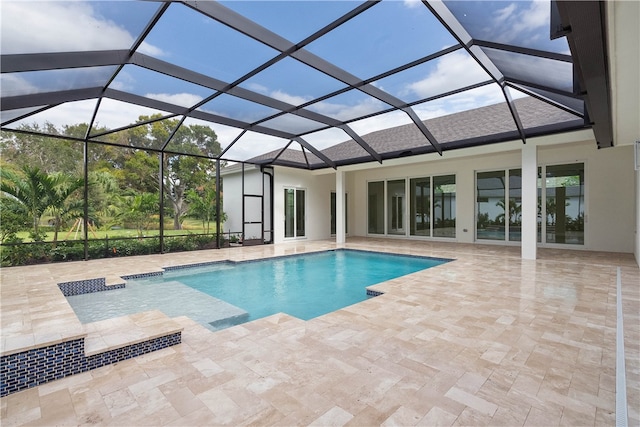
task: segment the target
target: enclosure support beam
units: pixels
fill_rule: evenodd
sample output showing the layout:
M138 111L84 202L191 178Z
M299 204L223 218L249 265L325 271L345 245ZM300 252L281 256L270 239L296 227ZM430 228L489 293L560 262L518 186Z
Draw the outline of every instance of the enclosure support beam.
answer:
M215 179L216 199L215 203L216 221L216 246L219 250L221 247L220 231L221 229L221 208L220 204L221 190L220 167L221 167L219 157L216 161L216 175ZM243 166L243 176L244 174L244 164Z
M338 169L336 172L336 244L344 244L346 240L345 225L345 221L346 217L345 212L345 171Z
M158 153L159 163L159 222L160 220L159 229L159 253L164 253L164 192L164 153Z
M89 259L88 252L88 226L89 204L88 197L89 199L88 176L88 142L85 136L83 147L83 174L84 172L83 205L84 237L84 259L85 261Z
M537 257L537 198L537 147L533 142L522 146L522 197L521 254L523 259L535 260Z

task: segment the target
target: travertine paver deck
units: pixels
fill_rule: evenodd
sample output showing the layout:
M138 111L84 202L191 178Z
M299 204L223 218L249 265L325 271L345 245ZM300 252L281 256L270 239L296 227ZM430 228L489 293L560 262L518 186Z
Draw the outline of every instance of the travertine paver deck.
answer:
M182 344L0 398L2 426L81 424L123 425L511 425L615 425L615 370L616 268L622 267L630 425L639 425L640 379L639 349L640 275L632 255L540 249L538 261L521 261L518 248L398 240L350 238L345 247L455 258L453 262L375 286L383 295L306 322L281 314L213 333L185 316L172 319L183 331ZM208 251L3 269L1 289L2 351L87 333L55 286L56 282L94 277L110 277L154 271L164 266L224 259L246 259L335 248L336 244L326 241Z

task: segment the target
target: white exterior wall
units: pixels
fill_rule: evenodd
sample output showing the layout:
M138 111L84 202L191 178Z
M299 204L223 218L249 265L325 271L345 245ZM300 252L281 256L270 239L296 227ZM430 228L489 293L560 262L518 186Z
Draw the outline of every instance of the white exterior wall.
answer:
M305 211L306 215L305 222L305 237L297 239L318 240L330 238L330 193L335 190L335 174L315 175L308 171L291 168L275 167L274 192L274 243L282 243L293 239L284 239L284 188L304 189L306 197Z
M554 148L546 147L539 150L539 164L551 164L581 162L585 162L585 249L604 251L633 253L633 239L634 222L635 201L634 186L630 185L634 180L633 147L629 145L598 150L595 143L591 141L577 146L573 144Z
M243 198L243 186L241 169L236 172L222 175L223 201L223 210L227 215L227 219L223 225L223 231L237 233L242 232L243 228L242 208ZM262 175L259 169L247 165L245 166L244 189L244 194L262 195L261 180ZM261 214L260 199L247 197L245 201L246 221L261 221ZM261 234L261 226L258 224L250 224L245 226L246 238L257 237ZM265 210L265 229L269 229L270 213ZM264 195L267 207L269 204L269 199L268 188L265 188Z
M640 239L637 232L640 227L640 173L634 171L633 146L629 145L598 150L593 140L552 145L548 137L527 141L538 146L538 165L549 165L581 162L585 163L585 245L554 245L577 249L633 253L640 259ZM367 236L367 182L452 174L456 176L456 242L473 243L475 239L476 210L475 199L476 189L475 172L521 168L521 143L505 143L482 148L445 152L445 156L431 155L387 161L382 165L375 163L345 167L345 188L348 195L347 206L347 228L350 236ZM304 189L306 194L306 236L302 239L317 240L330 238L330 193L335 190L336 174L335 170L308 171L276 166L274 182L274 243L286 242L284 235L284 188ZM224 225L224 230L241 231L242 193L240 173L224 175L224 209L229 219ZM259 177L259 172L246 172L245 189L252 176Z
M632 145L598 150L594 140L578 143L565 144L554 146L542 145L538 146L538 165L547 165L580 162L585 163L585 229L585 246L565 245L569 248L632 253L640 244L632 231L639 227L637 194L636 185L628 185L639 178L634 177ZM476 218L475 205L475 173L479 172L521 167L521 151L514 150L447 159L448 154L420 163L384 167L384 165L365 170L359 170L348 173L349 180L347 190L352 196L353 205L350 212L350 235L367 236L367 182L374 181L452 174L456 175L457 228L455 242L474 243ZM537 143L529 140L528 144Z

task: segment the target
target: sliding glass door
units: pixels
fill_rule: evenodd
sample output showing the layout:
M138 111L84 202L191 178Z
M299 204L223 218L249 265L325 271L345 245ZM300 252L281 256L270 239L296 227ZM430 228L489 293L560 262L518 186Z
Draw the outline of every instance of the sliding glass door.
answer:
M401 180L387 181L387 214L388 224L387 233L393 235L405 235L405 179Z
M383 181L369 182L367 187L368 193L368 233L398 236L410 236L456 238L456 175L444 175L442 176L431 176Z
M305 235L305 189L285 188L284 193L285 219L285 238L304 237Z
M431 236L431 196L430 177L424 178L415 178L410 180L410 235L415 236Z
M584 208L585 204L584 187L584 163L556 165L546 167L545 193L546 243L576 244L580 245L584 244Z
M585 208L585 174L583 163L542 166L538 168L538 242L583 245L585 230L584 220ZM522 173L520 168L486 172L478 172L476 176L476 240L521 241L522 213Z

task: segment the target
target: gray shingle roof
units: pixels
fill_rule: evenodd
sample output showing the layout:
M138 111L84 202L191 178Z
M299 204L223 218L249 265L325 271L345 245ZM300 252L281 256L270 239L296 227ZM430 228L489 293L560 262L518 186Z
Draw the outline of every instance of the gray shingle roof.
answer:
M426 120L424 123L444 150L505 141L519 138L516 126L506 103L501 103ZM525 97L514 101L526 135L530 136L585 127L583 119L532 97ZM362 135L362 139L385 158L390 158L434 152L433 147L415 125L411 123ZM321 151L325 156L339 164L350 164L371 156L362 147L353 140L348 140ZM275 160L274 164L313 168L326 167L323 161L308 151L304 153L298 150L287 149ZM272 163L280 150L276 150L250 159L250 163Z

